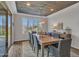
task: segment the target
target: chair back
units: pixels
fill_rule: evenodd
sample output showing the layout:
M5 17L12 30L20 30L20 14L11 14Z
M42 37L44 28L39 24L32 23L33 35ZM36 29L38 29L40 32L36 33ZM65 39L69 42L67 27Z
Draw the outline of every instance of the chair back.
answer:
M53 31L52 36L55 38L59 38L59 34L58 33L54 33Z
M65 38L67 39L62 39L59 41L58 50L59 54L58 55L62 57L64 56L65 57L69 57L70 55L71 42L73 40L70 38Z
M34 42L34 41L32 33L29 33L30 37L29 35L31 43L33 46Z
M38 48L39 44L37 35L33 35L34 43L34 47L37 48Z

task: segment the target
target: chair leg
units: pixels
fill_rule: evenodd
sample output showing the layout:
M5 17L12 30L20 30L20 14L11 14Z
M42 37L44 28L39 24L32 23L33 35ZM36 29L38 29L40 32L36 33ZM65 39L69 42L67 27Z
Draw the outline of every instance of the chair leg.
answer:
M33 51L35 52L35 47L33 47Z
M34 47L32 45L32 49L34 52Z
M49 49L47 47L47 57L49 57Z
M35 49L33 45L33 42L31 42L31 46L33 51L35 51Z
M37 58L39 55L39 49L37 47Z
M32 42L31 45L32 50L34 50L33 47Z

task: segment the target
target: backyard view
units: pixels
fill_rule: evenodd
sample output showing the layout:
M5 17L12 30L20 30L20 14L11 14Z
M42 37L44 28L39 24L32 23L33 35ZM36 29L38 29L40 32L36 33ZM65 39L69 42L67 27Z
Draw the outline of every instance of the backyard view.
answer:
M5 28L5 17L4 16L0 16L0 36L5 36L6 33ZM4 24L3 25L3 23L4 23Z
M6 16L4 15L0 15L0 56L3 56L5 54L6 50ZM10 40L10 17L8 15L8 37Z
M3 56L5 52L5 42L6 36L5 38L6 32L6 30L5 19L6 21L5 16L1 15L0 16L0 56Z
M30 18L32 19L28 18L24 18L22 19L23 31L26 31L26 28L28 32L32 31L36 31L39 32L39 21L40 23L39 19L35 18Z
M0 16L0 36L5 36L6 34L6 17L4 16ZM10 34L10 16L8 16L8 34Z
M5 36L6 32L2 31L2 27L0 25L0 36Z

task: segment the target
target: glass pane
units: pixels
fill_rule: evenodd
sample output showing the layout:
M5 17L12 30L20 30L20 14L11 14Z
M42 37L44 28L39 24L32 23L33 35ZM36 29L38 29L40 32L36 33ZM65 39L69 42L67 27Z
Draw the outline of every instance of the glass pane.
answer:
M6 35L6 16L4 15L0 15L0 56L3 56L5 52L5 47Z
M34 18L36 17L32 18L34 17L30 18L32 17L24 17L26 18L22 18L23 31L27 29L29 30L27 31L37 31L38 33L39 25L39 18ZM25 27L26 27L26 28L25 29Z

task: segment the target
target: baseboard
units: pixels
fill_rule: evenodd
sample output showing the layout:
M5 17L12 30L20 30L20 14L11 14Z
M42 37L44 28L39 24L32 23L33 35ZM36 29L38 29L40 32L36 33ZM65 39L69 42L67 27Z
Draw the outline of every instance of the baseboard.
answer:
M13 44L20 42L28 41L30 40L21 40L19 41L14 41L14 43L9 46L8 50L9 52L9 50Z
M78 48L72 47L71 46L72 49L79 50Z
M19 42L30 41L28 40L22 40L18 41L16 41L13 43Z

